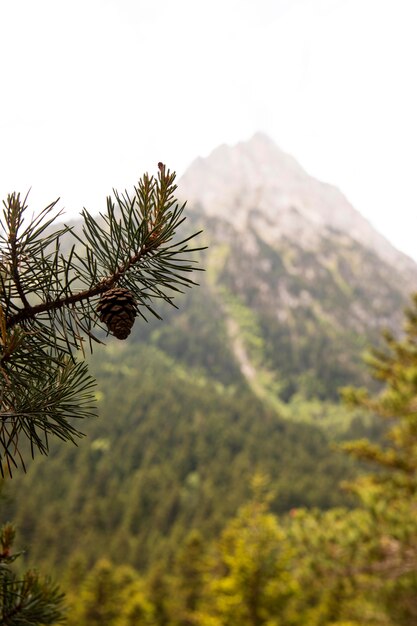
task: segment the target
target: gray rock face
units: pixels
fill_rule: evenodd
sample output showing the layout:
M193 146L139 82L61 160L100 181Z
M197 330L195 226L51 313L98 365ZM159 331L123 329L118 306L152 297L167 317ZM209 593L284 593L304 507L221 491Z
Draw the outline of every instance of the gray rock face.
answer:
M381 259L398 270L404 282L404 289L413 290L417 284L417 267L413 260L393 247L349 202L337 188L314 179L289 155L281 151L265 134L258 133L248 141L232 146L223 145L214 150L207 158L199 158L194 161L179 182L179 193L192 205L199 205L207 216L220 218L230 223L241 233L252 231L270 245L277 245L283 238L294 242L306 249L315 250L321 238L330 236L332 231L338 231L338 235L354 240L378 255Z

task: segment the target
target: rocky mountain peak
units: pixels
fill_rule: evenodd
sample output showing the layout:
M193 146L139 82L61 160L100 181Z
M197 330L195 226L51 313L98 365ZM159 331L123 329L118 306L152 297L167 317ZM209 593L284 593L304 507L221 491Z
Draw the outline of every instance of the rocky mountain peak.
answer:
M251 139L233 146L221 145L205 158L196 158L179 182L179 193L192 205L198 205L207 216L216 217L231 223L242 233L249 229L255 232L271 245L277 244L284 237L308 249L315 249L318 241L335 230L360 243L402 272L406 281L415 284L417 273L417 266L410 258L397 250L353 207L342 193L335 187L317 180L308 174L294 158L284 152L267 136L257 132Z

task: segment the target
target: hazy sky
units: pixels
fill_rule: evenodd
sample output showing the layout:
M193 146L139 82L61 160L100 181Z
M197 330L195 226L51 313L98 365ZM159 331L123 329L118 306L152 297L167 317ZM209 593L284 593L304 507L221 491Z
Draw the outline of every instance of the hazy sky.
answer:
M258 129L270 135L282 149L292 154L311 174L340 188L355 206L395 245L417 259L417 0L132 0L0 0L0 195L32 188L29 198L32 209L40 208L59 196L67 214L74 215L85 206L92 211L103 210L110 189L131 187L143 171L156 172L156 163L161 160L180 175L197 155L205 156L218 145L249 139Z

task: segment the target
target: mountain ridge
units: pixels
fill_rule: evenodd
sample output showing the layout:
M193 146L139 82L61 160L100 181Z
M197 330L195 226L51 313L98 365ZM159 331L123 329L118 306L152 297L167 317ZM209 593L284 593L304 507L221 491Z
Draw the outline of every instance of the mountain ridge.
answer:
M409 288L417 282L417 264L409 257L398 250L363 217L349 202L342 192L335 186L321 182L310 176L294 158L284 152L268 137L262 133L256 133L250 140L231 146L224 144L214 149L208 157L198 157L190 166L178 182L178 192L191 206L195 205L208 216L220 218L232 223L241 233L248 229L253 230L272 246L285 237L313 250L322 235L334 230L346 235L377 253L380 258L397 267L402 274L403 286Z

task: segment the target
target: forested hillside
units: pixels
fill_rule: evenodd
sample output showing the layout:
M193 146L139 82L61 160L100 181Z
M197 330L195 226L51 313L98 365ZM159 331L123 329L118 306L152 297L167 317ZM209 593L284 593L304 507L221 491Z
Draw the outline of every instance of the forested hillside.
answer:
M285 420L259 400L243 382L229 387L203 376L197 376L156 349L141 343L130 345L113 343L91 363L98 382L100 418L85 426L86 437L77 447L55 444L50 457L34 461L27 475L13 477L13 492L18 494L6 508L11 519L15 520L22 539L28 542L30 561L61 570L74 553L81 552L91 563L104 554L120 563L127 562L139 568L169 557L190 530L197 529L208 539L214 537L226 522L249 497L251 479L256 472L268 474L275 493L273 508L278 513L302 506L332 507L347 502L347 497L339 488L340 479L352 476L352 463L329 448L329 439L319 427Z

